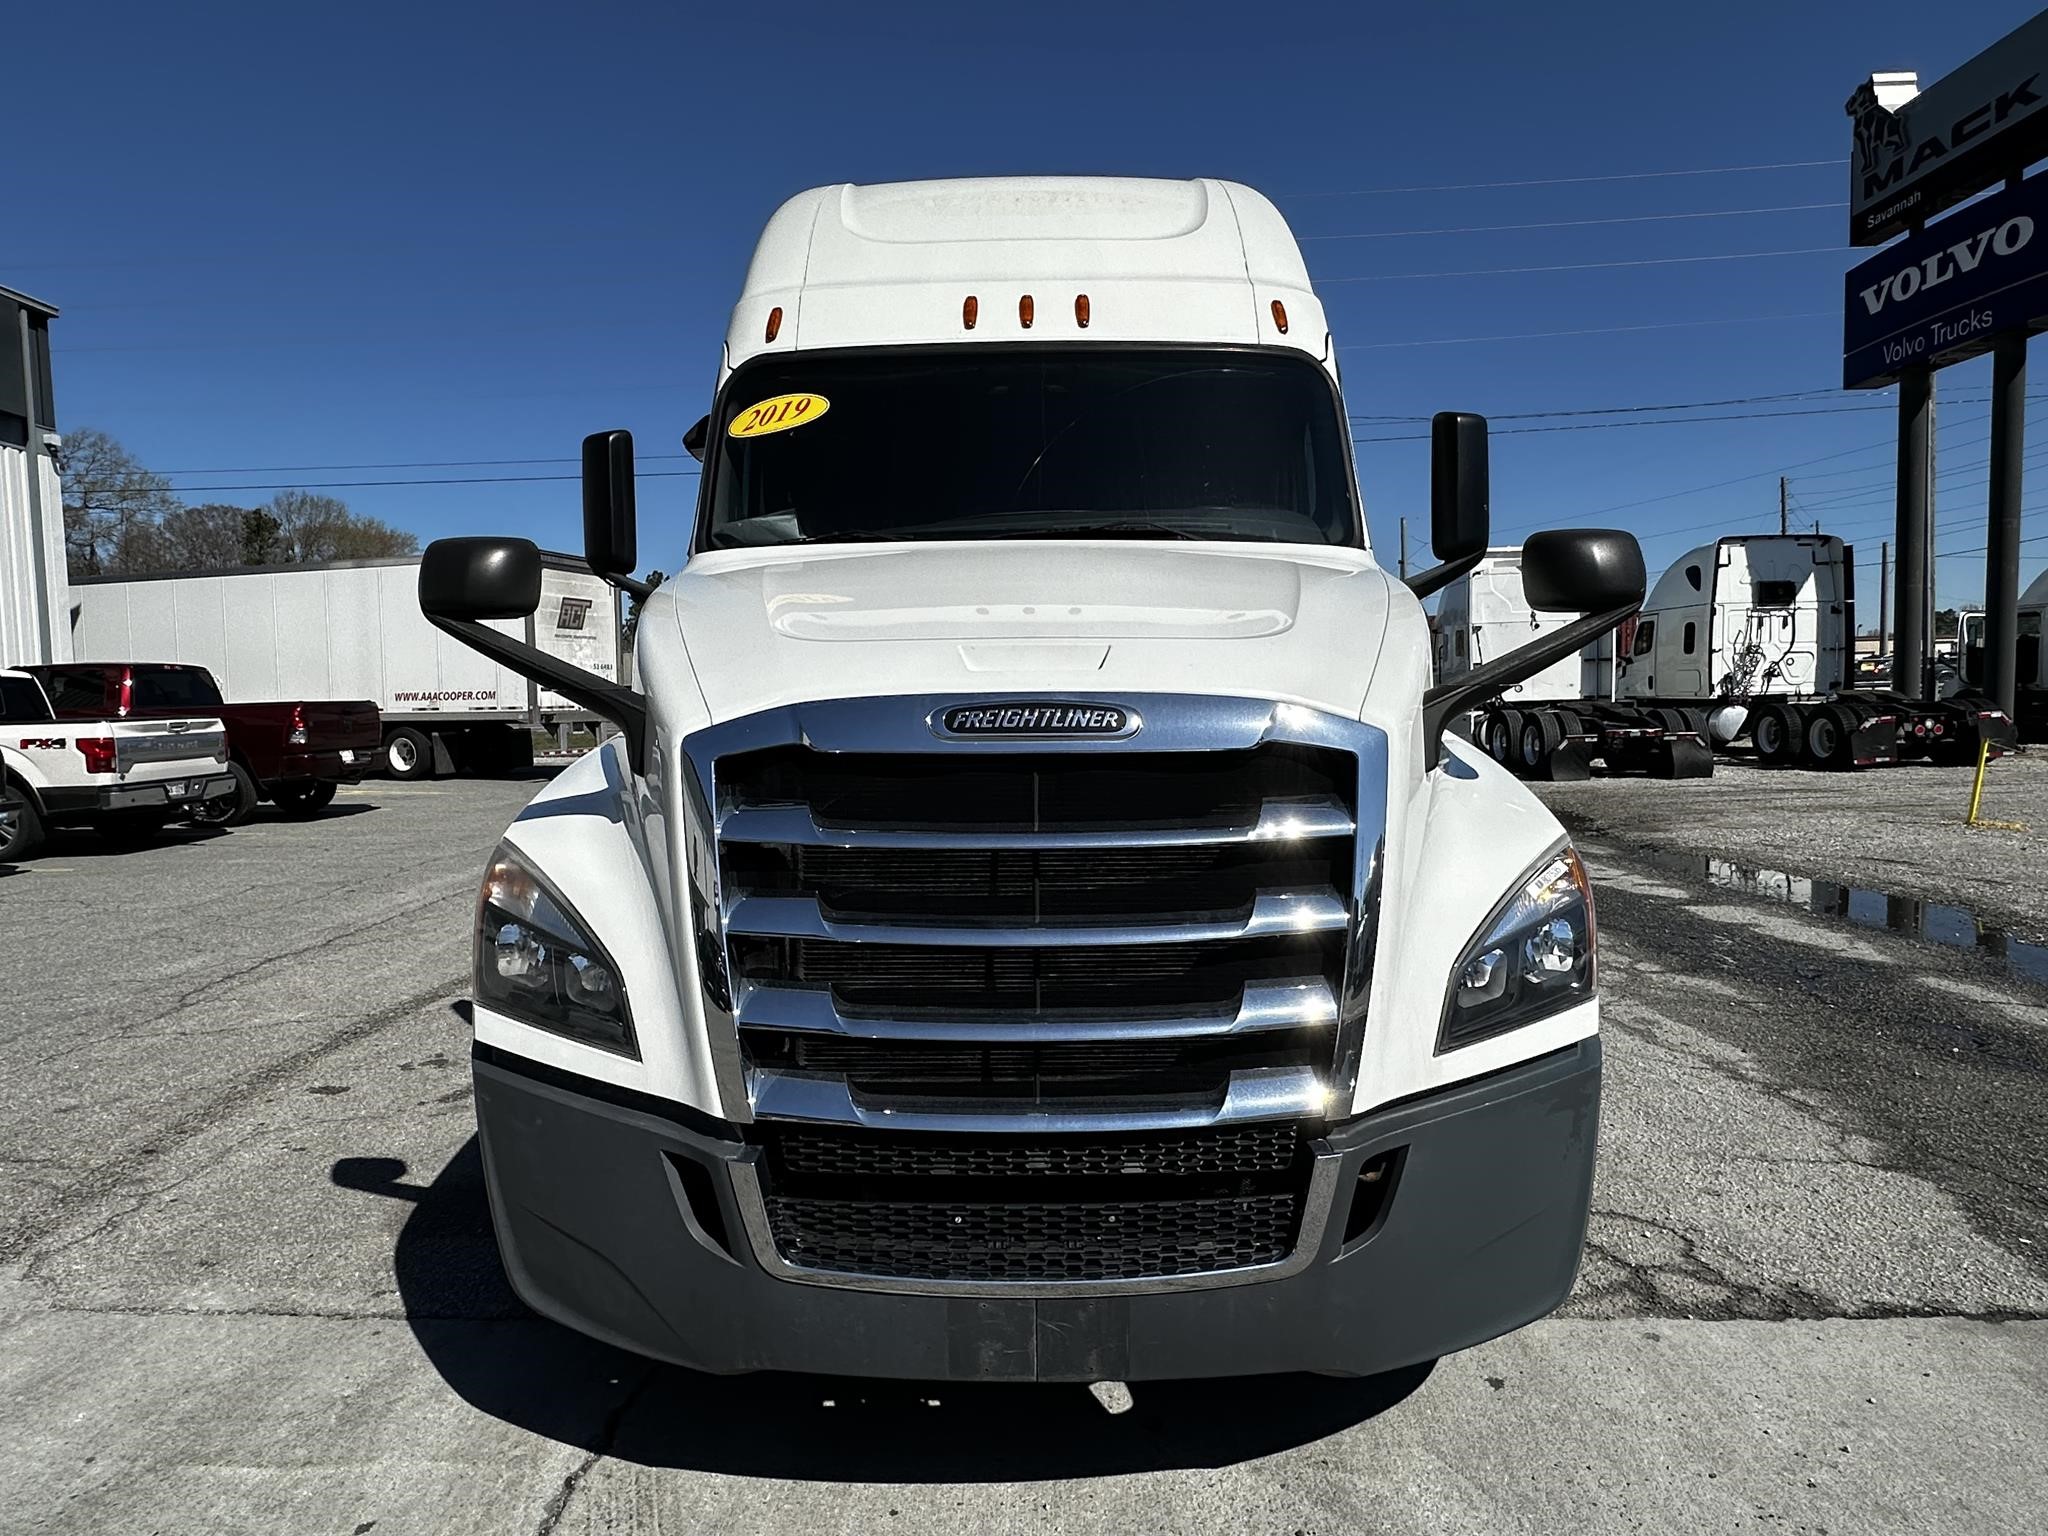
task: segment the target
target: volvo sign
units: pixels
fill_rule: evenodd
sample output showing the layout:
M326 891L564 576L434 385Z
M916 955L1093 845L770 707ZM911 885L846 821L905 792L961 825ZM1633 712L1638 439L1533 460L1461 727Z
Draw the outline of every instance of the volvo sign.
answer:
M2048 327L2048 173L2021 182L1869 257L1845 276L1844 389L1892 384L1909 367L1937 368L1989 351L1998 332L2032 332Z
M1876 245L1925 221L2048 154L2048 10L1916 95L1913 75L1873 75L1845 104L1855 124L1850 165L1850 244Z

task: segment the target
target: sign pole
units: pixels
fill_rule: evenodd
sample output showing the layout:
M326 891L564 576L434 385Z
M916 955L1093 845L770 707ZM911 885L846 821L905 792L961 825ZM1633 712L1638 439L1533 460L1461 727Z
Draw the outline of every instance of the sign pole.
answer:
M1985 645L1984 674L1986 690L2008 716L2015 716L2020 545L2027 354L2027 334L2010 332L2000 335L1995 343L1991 412L1989 507L1985 587Z
M1899 421L1896 504L1896 592L1893 606L1896 635L1891 689L1911 697L1925 697L1927 582L1926 554L1929 542L1928 472L1933 371L1922 366L1905 369L1898 382Z

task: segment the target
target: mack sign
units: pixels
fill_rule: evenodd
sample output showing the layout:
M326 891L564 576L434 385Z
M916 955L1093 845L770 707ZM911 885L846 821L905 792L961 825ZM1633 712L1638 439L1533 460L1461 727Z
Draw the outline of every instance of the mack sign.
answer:
M1880 81L1912 82L1911 75L1876 76L1845 104L1855 124L1850 165L1850 244L1876 245L1933 217L2048 154L2048 11L2044 11L1918 94L1889 109L1880 99Z
M2048 326L2048 174L2026 180L1942 219L1917 235L1889 246L1851 270L1845 277L1844 389L1893 384L1907 368L1944 366L1989 351L1998 333L2031 333Z

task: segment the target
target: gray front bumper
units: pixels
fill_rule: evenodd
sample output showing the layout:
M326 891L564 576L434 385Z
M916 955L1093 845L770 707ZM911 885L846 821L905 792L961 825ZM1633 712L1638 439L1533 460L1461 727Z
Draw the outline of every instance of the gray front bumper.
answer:
M1386 1371L1474 1345L1544 1316L1566 1297L1577 1270L1590 1200L1598 1117L1601 1047L1594 1038L1534 1062L1333 1127L1321 1153L1338 1161L1335 1201L1307 1263L1284 1278L1210 1289L1141 1290L1052 1298L904 1293L803 1283L768 1273L750 1251L730 1167L746 1150L734 1128L589 1093L530 1072L502 1054L479 1052L474 1068L482 1155L500 1249L514 1290L539 1313L641 1354L716 1373L781 1370L932 1380L1133 1380L1310 1371L1359 1375ZM1374 1225L1346 1243L1347 1213L1363 1165L1401 1148L1399 1179ZM715 1195L724 1245L691 1207L687 1180Z

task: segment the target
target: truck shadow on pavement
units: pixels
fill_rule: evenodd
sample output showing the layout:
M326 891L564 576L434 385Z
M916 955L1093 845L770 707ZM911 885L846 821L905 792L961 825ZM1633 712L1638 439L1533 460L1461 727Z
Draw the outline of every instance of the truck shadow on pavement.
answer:
M530 1432L632 1464L738 1475L809 1480L918 1483L1043 1480L1229 1465L1307 1444L1364 1422L1402 1402L1428 1379L1432 1364L1357 1381L1295 1376L1135 1384L1114 1413L1083 1385L922 1384L767 1373L724 1378L651 1362L591 1340L532 1314L510 1293L495 1250L477 1144L473 1135L429 1186L406 1182L407 1164L395 1158L344 1157L331 1170L335 1185L412 1204L393 1253L397 1285L416 1341L449 1386L473 1407Z

